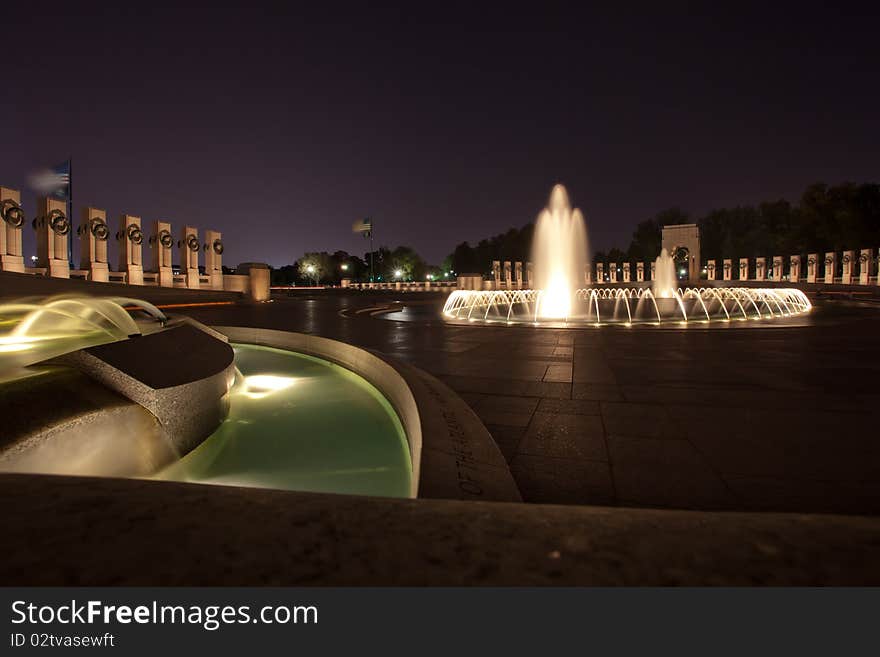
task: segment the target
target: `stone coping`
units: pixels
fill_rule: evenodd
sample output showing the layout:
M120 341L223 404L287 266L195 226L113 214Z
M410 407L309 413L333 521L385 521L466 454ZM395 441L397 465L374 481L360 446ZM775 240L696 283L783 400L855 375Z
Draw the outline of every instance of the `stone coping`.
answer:
M296 351L328 360L353 371L363 377L385 395L399 416L408 440L413 472L411 493L413 497L500 501L520 501L521 497L504 458L491 436L467 404L445 385L421 370L392 359L378 352L365 350L345 343L313 335L266 329L223 326L213 326L215 330L228 337L230 341L261 345Z
M0 522L4 528L4 557L0 562L0 580L6 585L151 586L454 585L880 585L880 562L875 555L880 536L880 518L807 514L707 512L376 498L142 480L1 474L0 497L13 502L0 506Z

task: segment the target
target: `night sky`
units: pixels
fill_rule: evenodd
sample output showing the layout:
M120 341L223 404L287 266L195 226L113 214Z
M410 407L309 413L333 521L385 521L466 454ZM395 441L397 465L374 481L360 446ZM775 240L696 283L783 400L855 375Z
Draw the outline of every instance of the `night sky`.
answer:
M22 189L29 220L35 212L34 194L26 190L27 173L73 156L75 224L82 204L107 209L113 230L120 212L170 220L176 233L184 223L224 231L226 265L255 259L282 266L307 251L344 249L363 256L367 241L351 233L352 221L373 216L378 244L412 246L436 264L462 240L474 241L533 220L555 182L563 182L587 218L592 250L627 245L635 224L674 204L694 212L782 197L795 200L809 182L877 181L880 150L880 63L876 13L830 5L824 10L797 3L786 8L720 9L707 2L701 10L660 2L652 9L545 9L545 3L531 2L532 14L505 7L479 10L476 4L437 3L417 10L333 7L324 13L302 13L286 8L164 10L132 4L91 12L72 2L60 9L24 1L5 3L1 19L0 184ZM27 226L25 253L33 253L33 231Z

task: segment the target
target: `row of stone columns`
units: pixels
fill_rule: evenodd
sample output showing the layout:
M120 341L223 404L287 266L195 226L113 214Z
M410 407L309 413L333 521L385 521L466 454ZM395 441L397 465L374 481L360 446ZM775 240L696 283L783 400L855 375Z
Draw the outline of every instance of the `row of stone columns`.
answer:
M25 217L21 208L19 191L0 186L0 271L41 273L58 278L81 276L100 282L119 280L135 285L153 284L164 287L174 287L223 289L222 256L224 250L221 232L206 230L204 244L199 242L197 228L184 225L175 244L179 253L180 275L176 280L172 270L172 252L175 246L170 222L160 220L154 221L152 234L146 242L151 254L150 263L143 262L144 236L141 217L128 214L120 215L115 239L120 243L118 270L111 271L108 259L108 244L111 234L105 210L84 206L76 233L80 241L80 269L71 271L68 256L68 240L72 238L72 225L66 214L66 201L46 197L37 199L37 215L32 224L36 232L37 256L35 269L25 265L22 249L22 233ZM199 275L200 253L204 251L205 275Z
M851 250L842 252L838 261L838 252L827 252L823 255L816 253L807 255L804 261L800 255L789 256L789 275L785 278L784 271L785 257L777 256L770 259L759 257L753 259L740 258L738 262L738 280L777 281L787 280L793 282L804 281L808 283L844 284L849 285L855 284L868 285L871 281L871 272L875 257L873 249L863 249L858 252ZM723 259L721 280L728 281L734 280L734 265L732 259ZM718 280L715 260L708 260L707 265L707 278L711 281ZM841 278L837 279L836 274L839 261L841 265ZM754 260L754 278L751 277L750 264ZM823 276L819 276L820 264L824 264ZM875 281L880 286L880 274Z
M492 261L492 266L494 285L494 289L526 289L532 287L532 262L526 262L524 267L522 261L496 261Z
M792 282L857 284L868 285L871 281L871 270L875 257L873 249L863 249L858 252L852 250L841 252L839 261L837 252L826 252L822 258L819 254L809 254L803 262L800 255L789 256L790 274L784 277L784 256L748 258L740 258L735 266L733 259L724 259L720 272L714 259L707 260L706 276L709 281L721 280L788 281ZM607 271L605 263L596 263L596 283L625 283L651 281L655 279L655 263L636 262L634 279L632 263L608 262ZM492 261L493 289L524 289L533 287L532 263L528 262ZM583 284L588 285L593 283L592 271L589 265L585 268ZM842 274L839 280L836 276L838 261L842 266ZM820 264L824 264L823 276L819 276ZM880 274L875 281L880 286Z

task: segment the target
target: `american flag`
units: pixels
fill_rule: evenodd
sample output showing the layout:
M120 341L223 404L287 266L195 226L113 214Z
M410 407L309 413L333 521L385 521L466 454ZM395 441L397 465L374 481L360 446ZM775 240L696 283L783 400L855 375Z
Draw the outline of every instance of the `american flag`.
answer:
M357 233L362 233L366 237L370 236L372 229L372 223L370 218L365 218L354 223L352 227L353 231Z
M70 192L71 164L69 160L51 168L36 172L30 175L29 180L31 187L36 191L43 195L52 197L61 200L68 200Z

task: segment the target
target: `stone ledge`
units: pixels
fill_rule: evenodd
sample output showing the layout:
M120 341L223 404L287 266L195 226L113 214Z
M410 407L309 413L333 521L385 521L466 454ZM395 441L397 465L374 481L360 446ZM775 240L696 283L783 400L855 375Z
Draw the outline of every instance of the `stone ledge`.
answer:
M880 518L800 514L677 511L357 497L155 481L0 474L0 497L15 501L0 508L6 552L0 563L0 580L7 586L145 586L446 585L880 585Z

